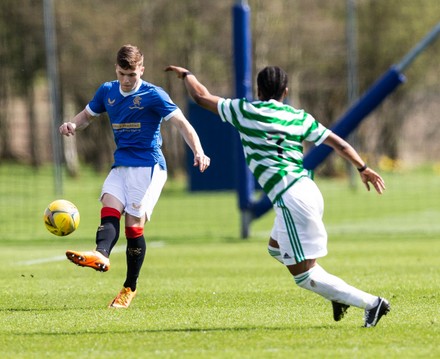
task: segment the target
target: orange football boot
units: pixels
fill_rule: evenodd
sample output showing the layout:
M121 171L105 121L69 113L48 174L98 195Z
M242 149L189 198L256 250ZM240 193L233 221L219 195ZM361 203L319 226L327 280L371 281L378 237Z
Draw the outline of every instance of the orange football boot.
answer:
M79 266L92 268L98 271L105 272L110 269L110 263L109 258L105 257L104 255L97 251L90 251L80 252L69 250L66 252L66 256L70 261Z

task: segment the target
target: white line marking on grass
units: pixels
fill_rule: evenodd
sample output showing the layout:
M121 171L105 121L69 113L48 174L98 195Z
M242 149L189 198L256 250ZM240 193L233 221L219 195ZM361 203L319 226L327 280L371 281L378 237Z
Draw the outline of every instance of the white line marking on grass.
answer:
M54 256L56 257L43 258L31 260L17 262L19 263L16 264L20 265L27 266L44 263L49 263L53 262L62 261L66 259L66 256Z
M61 256L57 256L45 258L41 258L23 261L17 262L18 265L27 266L38 264L46 263L50 263L67 260L65 255ZM158 242L154 242L148 243L147 247L156 248L164 247L165 243L161 241L156 241ZM112 251L112 253L125 252L126 248L125 246L116 246Z

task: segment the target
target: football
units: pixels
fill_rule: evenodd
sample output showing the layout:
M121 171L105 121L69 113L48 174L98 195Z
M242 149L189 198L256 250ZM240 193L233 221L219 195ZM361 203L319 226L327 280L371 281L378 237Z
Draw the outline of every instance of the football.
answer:
M44 223L48 231L55 235L60 236L66 236L70 234L75 231L78 227L80 222L80 216L79 212L77 208L74 204L69 201L63 199L59 199L50 203L47 207L44 212Z

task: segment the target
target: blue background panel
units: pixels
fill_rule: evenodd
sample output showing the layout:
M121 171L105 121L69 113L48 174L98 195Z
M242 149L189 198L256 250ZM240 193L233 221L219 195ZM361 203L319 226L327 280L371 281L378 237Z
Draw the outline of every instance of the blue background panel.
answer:
M199 136L206 155L211 158L211 165L204 173L200 173L199 169L193 166L193 153L187 146L187 154L186 158L188 171L188 188L190 191L235 190L237 187L237 142L239 139L236 130L229 124L222 121L219 116L207 110L200 107L191 101L188 106L189 120Z

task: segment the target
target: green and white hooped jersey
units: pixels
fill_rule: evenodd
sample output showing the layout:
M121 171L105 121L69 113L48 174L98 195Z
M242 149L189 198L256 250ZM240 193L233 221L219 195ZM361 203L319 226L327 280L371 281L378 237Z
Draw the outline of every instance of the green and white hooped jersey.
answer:
M315 120L313 116L303 110L299 110L275 100L250 102L244 99L221 99L218 103L218 111L222 120L231 123L239 132L247 164L264 191L273 203L291 186L300 178L310 174L303 166L303 140L319 145L327 138L331 131Z

